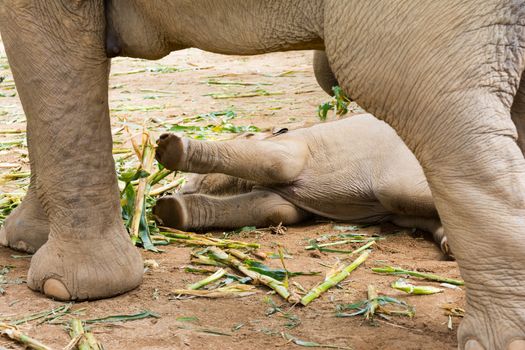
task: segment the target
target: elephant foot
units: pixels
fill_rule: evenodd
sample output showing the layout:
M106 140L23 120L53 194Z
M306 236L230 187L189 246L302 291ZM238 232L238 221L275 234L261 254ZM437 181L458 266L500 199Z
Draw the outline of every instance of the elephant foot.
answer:
M51 234L49 239L36 253L32 259L27 281L29 288L43 293L48 297L59 300L90 300L110 297L124 293L139 286L142 280L143 270L143 265L140 253L131 243L129 238L123 229L119 228L117 232L113 232L104 236L91 239L79 239L61 240Z
M506 274L509 283L500 290L491 291L490 282L483 285L467 285L467 312L458 330L459 349L464 350L525 350L525 292L522 281L511 281L510 274Z
M156 156L156 160L168 169L173 170L179 170L183 161L183 158L187 148L187 140L178 136L174 134L162 134L157 141Z
M432 232L434 240L439 246L442 252L446 257L451 259L455 259L455 258L450 248L447 237L445 234L444 229L440 224L439 227Z
M40 202L30 190L20 205L8 217L0 229L0 244L22 252L30 253L34 253L47 241L49 232L49 224L47 216L41 206Z
M178 196L166 196L159 199L153 209L153 214L158 223L164 226L170 227L181 230L187 230L189 222L188 211L187 212L185 201L182 196Z

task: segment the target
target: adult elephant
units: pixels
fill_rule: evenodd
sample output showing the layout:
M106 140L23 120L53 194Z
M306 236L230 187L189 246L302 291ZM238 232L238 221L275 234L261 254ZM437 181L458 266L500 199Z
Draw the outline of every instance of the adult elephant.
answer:
M369 111L392 125L422 164L466 285L468 310L458 334L460 349L525 349L525 159L516 139L523 132L525 80L520 80L525 64L525 0L364 1L360 0L168 0L160 2L145 0L0 0L1 31L28 123L28 143L33 177L29 192L11 227L3 231L4 239L22 247L34 244L16 228L48 221L49 239L33 256L28 276L28 286L58 299L85 299L107 297L132 289L141 282L142 266L138 252L130 244L120 218L117 184L113 165L107 91L110 56L120 55L155 59L181 48L194 47L225 54L249 54L298 49L326 50L329 63L345 93Z

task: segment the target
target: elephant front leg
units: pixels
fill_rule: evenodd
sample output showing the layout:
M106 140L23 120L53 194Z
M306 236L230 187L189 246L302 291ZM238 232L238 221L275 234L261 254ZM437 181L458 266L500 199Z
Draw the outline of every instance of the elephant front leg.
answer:
M49 219L49 239L33 256L27 278L29 287L56 299L73 300L102 298L122 293L138 286L142 279L143 266L139 252L133 246L123 226L120 214L117 183L111 151L112 145L107 95L109 64L104 48L104 32L105 24L102 0L64 2L43 0L36 1L4 1L0 9L1 32L22 104L27 117L29 156L37 176L35 186L38 199Z
M472 92L440 104L428 118L422 116L411 125L416 130L428 130L424 133L416 134L401 128L399 133L415 152L425 171L451 249L457 261L466 286L467 312L458 331L459 350L525 350L525 216L525 160L514 138L515 131L510 118L509 109L495 96L489 94L483 95ZM462 106L458 110L453 106Z
M47 241L49 232L49 223L48 218L37 196L36 189L36 174L32 172L30 185L27 193L22 202L8 217L0 229L0 244L7 246L19 251L30 253L34 253Z

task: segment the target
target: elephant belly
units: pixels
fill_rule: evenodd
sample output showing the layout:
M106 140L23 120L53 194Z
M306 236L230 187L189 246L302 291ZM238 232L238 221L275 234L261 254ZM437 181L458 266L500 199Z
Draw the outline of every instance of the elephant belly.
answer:
M278 194L296 206L314 214L334 220L351 221L361 223L376 223L388 220L392 213L384 207L375 197L371 191L368 191L366 186L360 187L352 187L340 182L305 182L303 186L299 180L292 185L267 188L269 190Z

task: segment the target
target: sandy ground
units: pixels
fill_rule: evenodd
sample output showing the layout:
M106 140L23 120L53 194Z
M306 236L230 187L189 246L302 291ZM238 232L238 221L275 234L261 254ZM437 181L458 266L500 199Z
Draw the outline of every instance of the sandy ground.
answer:
M282 338L282 333L288 333L302 340L355 349L455 349L458 318L452 318L452 331L447 327L449 320L441 306L450 303L463 307L465 292L461 289L447 289L442 293L429 296L410 296L389 287L398 277L373 274L370 267L391 265L431 272L453 278L459 278L458 264L444 259L437 247L420 233L385 225L361 230L383 236L366 263L355 271L339 288L334 288L307 307L290 307L266 288L258 287L255 295L239 299L170 299L170 291L203 278L185 272L180 268L189 263L190 248L166 246L163 253L143 252L144 258L156 260L160 266L146 272L143 284L134 291L111 299L73 304L73 310L85 309L79 316L85 319L150 310L156 312L160 317L124 323L97 324L91 328L106 349L237 349L300 348ZM114 60L110 86L110 100L113 128L117 131L124 123L139 131L143 123L158 133L195 115L230 110L237 114L230 122L236 125L254 125L264 130L276 125L292 128L315 122L317 105L329 99L317 85L312 73L310 52L292 52L249 57L220 56L195 50L185 50L155 62L119 58ZM280 243L292 257L285 262L290 270L325 272L342 254L314 253L304 250L308 240L323 234L337 233L331 223L312 222L306 225L289 228L285 235L274 235L270 233L243 234L234 238L262 244L264 252L276 252ZM401 317L379 318L372 324L361 317L335 318L336 306L365 299L368 284L376 286L380 293L397 298L416 307L416 315L412 318ZM3 285L6 294L0 295L0 319L10 316L21 316L62 305L29 290L24 283ZM7 61L3 52L0 61L0 75L6 78L0 85L0 130L24 129L24 115L15 92ZM55 348L62 348L69 342L69 336L62 325L43 324L33 321L20 326L21 330ZM0 247L0 267L12 266L5 277L11 282L25 279L31 258L15 257L19 253ZM17 146L0 151L0 174L27 169L26 149ZM258 89L264 89L269 95L252 97L216 99L209 95L253 92ZM0 192L18 192L28 180L0 184ZM268 298L297 319L293 322L279 313L270 315ZM322 276L301 276L293 278L307 289L314 286ZM23 140L23 134L0 134L0 142ZM14 342L0 337L0 348L18 349ZM207 84L211 80L242 82L246 85L225 85ZM126 147L126 135L118 133L116 147ZM279 260L269 260L268 265L279 266ZM222 138L230 135L220 134L209 138Z

